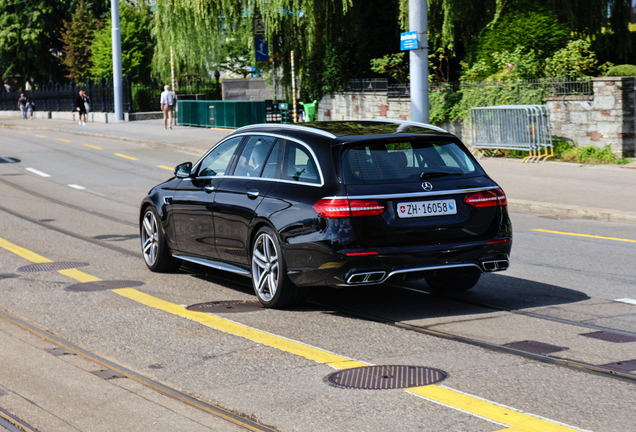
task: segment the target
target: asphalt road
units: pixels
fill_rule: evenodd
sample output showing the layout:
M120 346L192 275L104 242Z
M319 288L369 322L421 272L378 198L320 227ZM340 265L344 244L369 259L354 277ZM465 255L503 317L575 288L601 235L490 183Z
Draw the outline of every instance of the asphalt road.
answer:
M52 132L20 132L0 129L0 155L17 161L0 163L0 310L17 320L0 319L0 421L12 415L39 431L186 430L256 430L239 418L250 419L267 428L284 431L497 431L636 430L636 377L629 378L634 369L604 366L636 360L636 342L612 342L582 335L604 331L625 337L636 336L635 225L573 219L556 219L551 215L512 213L515 235L510 269L504 273L484 275L473 291L450 297L427 295L424 283L395 281L381 286L341 290L314 290L307 305L288 311L260 310L242 313L190 314L182 306L214 301L255 301L247 279L194 267L171 274L150 273L139 256L138 203L151 187L171 176L170 168L193 157L188 154L122 141ZM336 388L325 381L328 374L362 364L423 366L443 370L448 377L438 384L403 390L361 390ZM88 352L93 360L77 355L54 356L45 350L61 344L15 324L19 319ZM56 262L79 262L87 264L72 271L24 272L17 269L46 259ZM78 281L137 281L115 289L76 293L65 289ZM538 355L497 348L524 340L553 345L556 350ZM238 422L180 402L186 396L239 415ZM90 372L103 367L106 361L129 372L128 378L101 379ZM168 397L152 389L162 383L184 396ZM149 378L154 384L140 383L132 374Z

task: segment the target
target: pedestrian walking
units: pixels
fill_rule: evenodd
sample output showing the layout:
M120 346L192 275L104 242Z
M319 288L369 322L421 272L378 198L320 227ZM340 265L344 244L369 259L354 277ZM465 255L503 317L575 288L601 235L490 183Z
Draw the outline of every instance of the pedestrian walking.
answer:
M79 125L86 125L86 108L84 103L83 92L81 89L78 96L75 101L75 109L78 111L79 115Z
M21 112L22 116L23 119L27 119L27 115L26 104L27 100L24 94L22 93L18 101L18 106Z
M160 102L161 108L163 112L164 125L164 129L167 129L168 125L172 130L173 114L173 110L176 99L175 94L171 91L169 86L165 84L164 90L161 94Z
M28 117L31 120L33 120L33 112L35 109L35 103L29 99L27 97L25 105Z
M90 102L91 102L89 97L86 93L85 91L82 91L85 109L86 109L86 114L90 113Z

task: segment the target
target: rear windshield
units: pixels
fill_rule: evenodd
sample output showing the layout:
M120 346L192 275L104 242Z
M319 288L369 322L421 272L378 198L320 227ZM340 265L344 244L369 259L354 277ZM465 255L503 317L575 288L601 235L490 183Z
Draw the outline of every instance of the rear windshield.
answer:
M473 160L463 146L448 139L441 139L431 138L426 140L418 139L399 141L381 141L367 142L345 147L342 154L341 161L345 184L376 184L416 182L432 178L442 178L475 174L482 175L483 171Z

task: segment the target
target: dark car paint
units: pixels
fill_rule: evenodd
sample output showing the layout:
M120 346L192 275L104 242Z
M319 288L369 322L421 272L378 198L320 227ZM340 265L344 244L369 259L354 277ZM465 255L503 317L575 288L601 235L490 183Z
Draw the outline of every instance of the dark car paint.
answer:
M327 219L318 216L312 206L319 200L326 197L389 194L396 193L396 185L344 185L338 163L334 163L344 144L364 141L364 137L339 137L332 139L303 131L294 131L292 138L288 129L268 128L266 134L306 143L312 148L320 166L324 183L321 187L280 181L225 177L184 180L173 178L155 187L142 204L142 214L146 205L151 204L157 208L171 251L220 260L249 269L251 245L257 230L266 223L278 233L290 279L297 285L342 285L352 269L382 269L388 271L415 266L470 262L488 259L507 259L510 254L512 231L506 207L474 208L463 204L463 193L453 195L451 191L498 186L486 175L431 179L435 192L448 191L444 198L455 198L458 208L458 215L408 219L396 218L395 204L400 200L388 199L388 210L378 216L351 218ZM399 185L399 193L412 192L422 195L407 201L427 200L420 183ZM344 253L368 248L379 252L373 256L347 257ZM486 246L486 240L510 237L510 242ZM258 199L249 198L246 193L254 188L259 191ZM203 185L215 184L215 192L203 193ZM440 228L439 221L447 222L450 216L451 223ZM377 232L390 227L390 235ZM172 202L164 203L164 197L172 197ZM264 133L247 131L244 135ZM220 193L221 197L217 203L213 200ZM244 139L237 152L246 144ZM453 139L452 135L438 134ZM226 139L237 135L231 133ZM478 168L478 163L470 156Z

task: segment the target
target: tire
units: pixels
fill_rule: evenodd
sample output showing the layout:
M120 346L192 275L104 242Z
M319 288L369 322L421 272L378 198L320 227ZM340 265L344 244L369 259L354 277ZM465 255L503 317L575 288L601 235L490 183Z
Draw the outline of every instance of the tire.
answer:
M163 228L159 222L159 217L154 207L149 206L145 209L143 218L140 225L140 232L142 251L145 263L150 270L154 272L169 272L177 270L181 264L181 260L173 257L167 244Z
M259 301L264 307L273 308L283 308L296 305L305 300L307 289L294 286L287 276L287 270L281 247L276 234L270 227L263 227L257 232L252 248L251 258L252 270L252 282L255 293Z
M469 290L475 286L480 279L481 273L479 270L475 271L469 271L453 269L446 270L437 270L426 276L424 278L429 287L431 292L440 294L461 292Z

